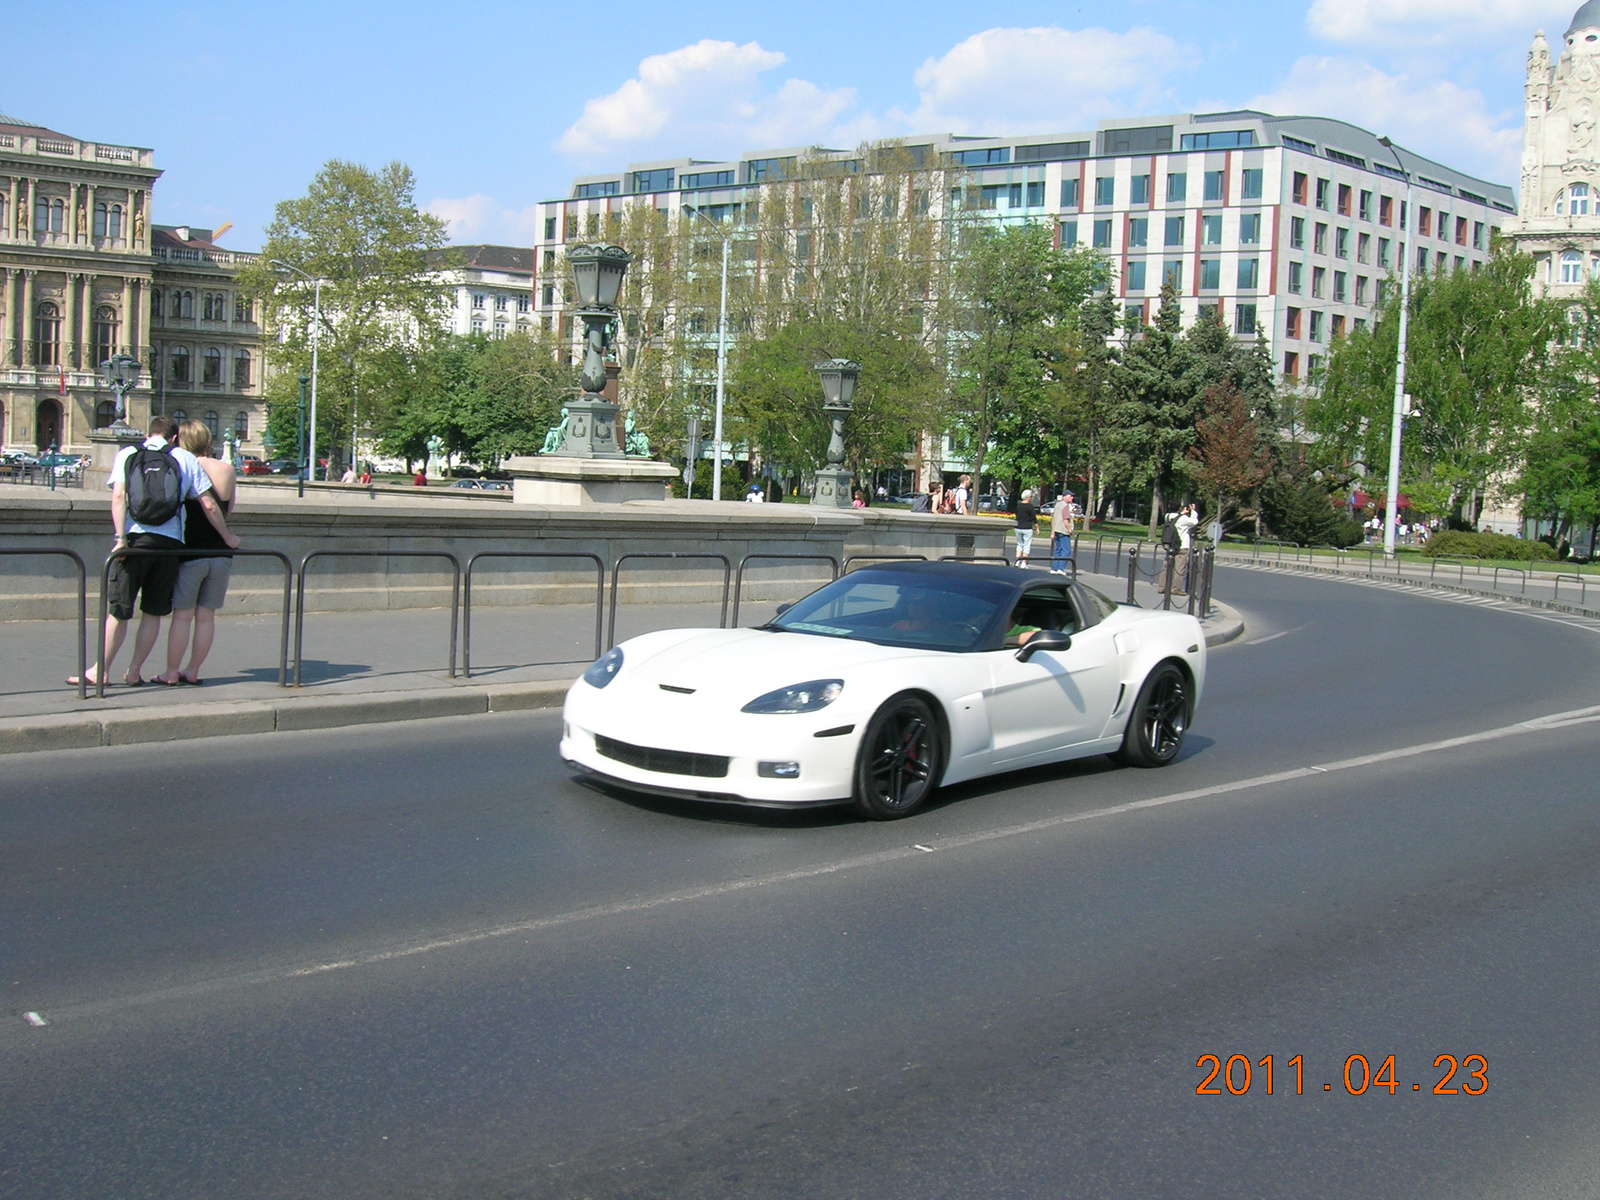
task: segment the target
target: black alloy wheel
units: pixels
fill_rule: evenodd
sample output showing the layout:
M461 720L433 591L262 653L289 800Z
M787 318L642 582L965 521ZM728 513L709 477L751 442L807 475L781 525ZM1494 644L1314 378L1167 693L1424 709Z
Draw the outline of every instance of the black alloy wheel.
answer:
M1147 678L1132 709L1122 746L1117 755L1120 761L1132 766L1157 767L1168 765L1178 757L1192 714L1192 705L1185 674L1175 663L1167 662L1158 666Z
M878 821L907 817L920 810L936 788L943 768L944 748L939 725L931 706L918 695L907 693L893 697L880 708L866 728L858 754L854 794L855 805L864 816Z

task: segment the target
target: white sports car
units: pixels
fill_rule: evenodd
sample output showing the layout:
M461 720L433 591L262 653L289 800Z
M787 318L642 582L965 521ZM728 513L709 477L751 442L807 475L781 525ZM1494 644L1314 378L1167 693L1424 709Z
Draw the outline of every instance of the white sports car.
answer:
M877 565L847 574L785 609L758 628L668 630L635 637L609 650L570 688L565 701L561 757L579 771L627 790L778 808L853 803L867 818L892 819L918 812L939 785L1032 766L1109 752L1132 765L1162 766L1176 759L1204 685L1207 644L1193 616L1121 605L1063 576L979 564L918 562Z

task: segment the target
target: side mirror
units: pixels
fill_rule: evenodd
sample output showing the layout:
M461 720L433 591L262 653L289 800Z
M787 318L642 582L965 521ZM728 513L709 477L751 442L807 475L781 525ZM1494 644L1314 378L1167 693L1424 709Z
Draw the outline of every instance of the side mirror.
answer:
M1071 636L1067 632L1055 630L1040 630L1018 649L1015 657L1021 662L1027 662L1036 654L1042 651L1060 652L1071 648Z
M793 602L787 602L779 604L776 608L775 615L780 617L793 607Z

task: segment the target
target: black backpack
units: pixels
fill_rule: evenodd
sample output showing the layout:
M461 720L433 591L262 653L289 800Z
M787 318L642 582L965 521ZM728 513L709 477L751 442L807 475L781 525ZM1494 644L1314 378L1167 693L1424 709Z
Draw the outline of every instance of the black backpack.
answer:
M1176 551L1181 548L1181 538L1176 528L1176 518L1166 520L1161 529L1160 538L1161 545L1167 550Z
M126 465L125 484L129 514L133 522L152 528L165 524L173 519L181 509L183 482L181 468L166 447L156 451L142 446L134 450Z

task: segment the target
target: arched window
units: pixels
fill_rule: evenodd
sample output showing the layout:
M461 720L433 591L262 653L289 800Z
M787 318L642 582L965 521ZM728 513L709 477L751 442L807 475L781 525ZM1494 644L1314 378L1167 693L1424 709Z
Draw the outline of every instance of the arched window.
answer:
M65 225L65 208L63 200L57 199L50 202L50 232L55 233L63 232Z
M1576 251L1568 251L1562 254L1560 283L1583 283L1582 256Z
M242 296L236 296L234 304L234 322L239 323L249 323L253 321L253 302L249 299Z
M46 302L37 305L35 321L35 352L34 361L36 365L55 365L59 364L61 322L59 310L54 303Z
M1589 184L1583 183L1574 183L1558 194L1555 206L1556 215L1564 215L1577 216L1588 215L1591 196Z
M203 319L207 321L219 321L223 320L222 309L222 296L207 291L202 297L203 309Z
M158 380L160 376L160 365L161 353L159 348L155 347L151 347L149 353L149 376L151 380Z
M96 308L94 322L94 346L96 363L107 361L115 353L119 323L116 310L107 304Z
M205 385L220 385L222 381L222 356L220 350L215 347L208 347L204 354L203 376L202 380Z
M214 440L220 436L219 415L215 410L207 410L202 418Z
M182 309L181 316L190 319L194 318L194 292L185 290L182 294Z
M163 314L163 294L160 288L156 288L151 290L151 312L153 317L161 317Z
M233 426L236 442L242 443L248 439L250 424L248 411L239 411L235 413Z
M185 410L181 409L175 409L169 414L173 420L181 425L187 418L187 414Z
M123 237L122 222L123 213L122 206L113 204L110 209L108 227L108 236L112 239L119 239Z
M233 385L236 390L242 390L248 388L251 382L251 357L248 350L241 348L236 350L234 357L233 374Z
M48 231L49 225L49 204L47 199L40 197L36 199L34 213L34 233L43 233Z
M94 237L107 237L107 221L108 205L104 202L99 202L94 205L93 232Z
M109 427L115 420L115 402L111 400L103 400L97 403L95 414L95 428L99 429Z
M190 379L190 357L188 349L183 346L173 346L170 351L171 370L170 378L173 383L187 384Z

